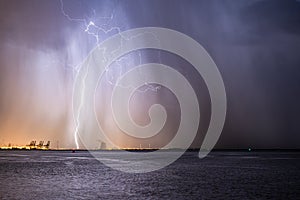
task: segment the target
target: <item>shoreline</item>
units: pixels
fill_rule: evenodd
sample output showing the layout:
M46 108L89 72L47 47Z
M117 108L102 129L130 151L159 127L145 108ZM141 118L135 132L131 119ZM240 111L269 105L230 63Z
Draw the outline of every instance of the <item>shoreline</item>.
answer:
M62 152L67 151L76 152L95 151L102 151L113 152L113 151L117 152L121 151L138 152L151 152L159 150L160 149L23 149L14 148L10 149L0 149L0 151L60 151ZM210 151L213 152L300 152L300 149L250 149L252 150L246 149L214 149ZM194 152L198 152L201 150L199 149L189 149L185 150L181 149L162 149L160 150L167 151L179 151ZM205 150L202 151L205 152Z

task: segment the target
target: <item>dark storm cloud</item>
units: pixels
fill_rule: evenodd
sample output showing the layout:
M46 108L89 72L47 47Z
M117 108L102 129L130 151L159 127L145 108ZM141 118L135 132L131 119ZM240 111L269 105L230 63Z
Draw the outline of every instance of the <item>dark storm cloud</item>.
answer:
M300 3L296 1L259 0L255 1L231 1L212 1L208 2L200 1L163 1L139 2L128 9L128 14L133 27L152 26L162 26L180 31L192 37L202 44L212 56L223 76L228 97L228 113L226 123L218 147L243 147L250 146L257 147L284 148L295 147L299 148L300 129L297 125L299 121L300 83L300 33Z
M4 40L17 43L20 45L25 45L30 48L39 47L43 46L49 48L49 46L54 47L63 45L65 41L63 40L62 33L62 28L66 26L66 20L60 15L60 11L59 2L47 1L44 0L40 1L16 1L0 1L1 11L1 31L0 29L1 40Z

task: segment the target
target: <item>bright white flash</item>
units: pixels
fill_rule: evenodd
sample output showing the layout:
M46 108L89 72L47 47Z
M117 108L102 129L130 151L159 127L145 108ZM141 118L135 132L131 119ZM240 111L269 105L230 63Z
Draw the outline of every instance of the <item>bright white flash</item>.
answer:
M96 41L96 45L100 45L98 44L102 41L99 37L100 33L108 35L112 33L116 34L120 34L121 28L117 26L113 26L104 28L97 24L93 21L82 18L75 18L65 12L63 0L60 0L61 7L61 13L70 21L79 23L84 24L85 28L83 31L87 33L90 36L94 37ZM84 93L83 91L80 100L78 110L78 115L74 116L75 125L74 136L75 143L77 150L79 147L77 135L78 135L80 124L80 120L79 120L82 107L85 102ZM157 92L162 86L154 86L146 82L144 83L146 87L135 90L138 92L143 92L152 91ZM109 73L105 73L105 80L111 85L115 87L130 88L134 86L128 85L124 85L118 84L118 81L112 81L110 76L109 78ZM96 18L102 19L109 20L114 20L114 12L113 10L110 16L101 16ZM79 65L71 67L74 75L76 76L79 70L78 69L81 64L80 62ZM120 72L122 69L122 62L124 57L116 60L116 64L119 66ZM81 90L85 90L85 80L87 76L88 70L81 81L83 81ZM141 53L138 54L139 60L139 64L142 64L142 58ZM93 13L96 14L95 10L93 10ZM160 59L160 51L159 53L159 61ZM108 23L104 24L108 26ZM108 68L107 72L110 70Z

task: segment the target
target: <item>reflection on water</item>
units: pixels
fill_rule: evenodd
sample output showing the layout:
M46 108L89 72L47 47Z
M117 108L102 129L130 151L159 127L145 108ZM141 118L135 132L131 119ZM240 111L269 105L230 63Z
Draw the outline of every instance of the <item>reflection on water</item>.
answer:
M117 171L105 166L95 159L87 151L79 151L75 153L64 151L0 151L0 199L117 199L206 199L210 198L221 199L250 199L254 198L263 199L268 198L295 199L300 196L300 153L294 152L213 152L207 157L201 160L197 158L198 152L188 152L177 161L166 168L153 172L142 174L129 174ZM117 154L120 152L105 152L108 153Z

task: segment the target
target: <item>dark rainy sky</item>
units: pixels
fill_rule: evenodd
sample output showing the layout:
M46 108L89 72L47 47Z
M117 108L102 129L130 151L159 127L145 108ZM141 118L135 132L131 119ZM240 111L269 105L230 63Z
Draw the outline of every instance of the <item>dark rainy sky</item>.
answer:
M91 26L88 32L84 32L89 21L106 30L116 26L122 31L133 28L151 26L163 27L183 32L197 41L206 49L217 65L224 81L228 102L226 122L221 136L217 144L218 148L300 148L300 9L300 1L294 0L213 1L113 1L54 1L47 0L29 1L0 0L0 145L27 143L31 140L45 140L58 141L61 147L74 147L74 124L72 116L72 90L77 67L97 43L95 32L100 42L116 33L116 31L102 32ZM183 68L186 65L163 52L162 59L165 63L182 65L178 67L195 86L199 99L206 90L197 85L199 77L193 75L193 70ZM204 125L200 125L199 136L204 131L209 117L209 103L204 103L200 107ZM156 56L146 52L143 58L150 60ZM194 141L194 146L200 145L200 136ZM164 91L159 96L163 100Z

